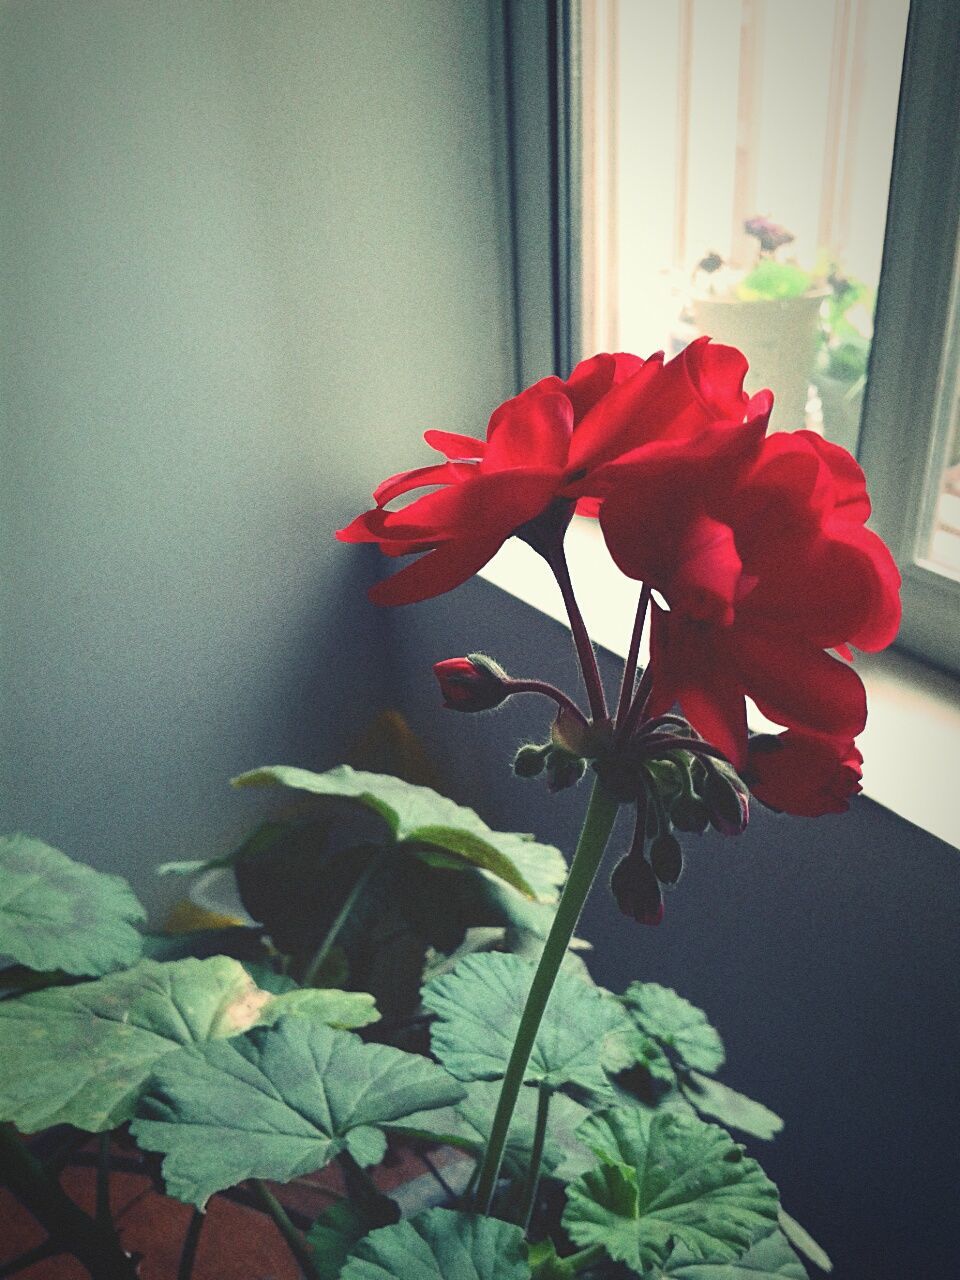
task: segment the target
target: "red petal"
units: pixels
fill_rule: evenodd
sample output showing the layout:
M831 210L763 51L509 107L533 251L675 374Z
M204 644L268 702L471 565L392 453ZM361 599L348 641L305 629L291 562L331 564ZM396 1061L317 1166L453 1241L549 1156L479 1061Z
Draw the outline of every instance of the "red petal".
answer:
M465 435L437 430L429 430L424 433L424 439L428 445L440 452L450 459L479 459L483 457L486 447L485 442Z
M524 404L529 400L535 399L544 394L551 393L566 394L566 387L563 381L557 377L552 375L537 382L503 403L493 412L489 420L486 435L488 441L504 419L514 413L518 407Z
M689 623L653 605L651 627L651 662L654 673L654 684L648 709L650 717L666 712L675 700L679 702L684 714L701 735L725 754L736 767L740 767L746 756L747 734L744 696L726 649L727 630L697 623Z
M847 811L850 797L860 791L862 756L851 740L833 739L810 736L789 730L776 737L765 735L750 741L747 773L751 791L761 802L778 811L813 817L827 813Z
M634 374L612 388L585 416L577 425L570 445L569 468L571 473L596 466L651 438L655 433L646 430L644 403L650 388L662 371L662 357L658 354L645 361Z
M489 438L487 450L481 466L484 473L522 467L562 469L565 465L573 423L573 408L565 395L548 392L539 396L522 399L510 413L504 415Z
M475 469L470 464L444 463L420 468L400 473L385 480L375 490L373 496L378 506L384 506L393 499L415 488L454 483L468 478Z
M864 473L852 455L845 449L826 440L812 432L801 431L794 433L795 438L804 438L816 452L831 473L834 486L834 507L836 514L855 523L864 524L871 514L871 504L867 493Z
M642 368L645 362L642 358L625 353L610 354L601 353L578 364L565 383L566 392L574 408L574 421L577 425L610 388L624 381Z
M375 585L369 592L369 597L373 603L384 606L409 604L431 598L453 589L467 580L489 561L499 548L502 542L458 541L446 544L428 553L390 578Z
M739 620L728 632L738 677L746 693L754 699L762 713L775 722L798 730L838 737L853 738L863 729L866 719L866 698L862 683L851 667L827 654L804 639L785 633L764 632L740 624Z

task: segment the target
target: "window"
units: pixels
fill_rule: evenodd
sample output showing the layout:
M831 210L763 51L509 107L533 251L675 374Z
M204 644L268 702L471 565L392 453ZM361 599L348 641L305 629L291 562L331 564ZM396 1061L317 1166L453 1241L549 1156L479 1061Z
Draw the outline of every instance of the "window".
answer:
M893 0L813 0L801 6L765 0L578 0L582 142L572 156L581 198L581 304L575 354L601 349L675 352L700 331L744 348L756 383L774 388L774 429L812 428L859 454L876 500L875 524L894 549L904 573L906 615L900 643L944 667L960 669L960 292L955 268L960 170L957 105L960 100L960 7Z

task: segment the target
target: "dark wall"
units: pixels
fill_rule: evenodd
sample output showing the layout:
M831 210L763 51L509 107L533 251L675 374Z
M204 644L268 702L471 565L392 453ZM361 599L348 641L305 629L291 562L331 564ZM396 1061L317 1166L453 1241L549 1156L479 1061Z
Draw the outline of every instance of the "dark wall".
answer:
M665 983L705 1009L723 1035L729 1056L723 1079L773 1108L787 1120L785 1132L771 1145L751 1140L750 1148L781 1188L784 1205L829 1251L841 1280L942 1280L960 1273L955 1227L960 1177L960 1031L958 1021L960 854L862 797L847 814L809 820L779 816L755 806L748 832L740 839L686 837L687 867L659 929L642 928L620 915L604 884L630 833L618 828L579 931L594 944L590 965L597 980L619 991L634 978ZM584 786L551 798L541 783L515 780L507 768L513 749L525 738L542 738L550 721L545 702L523 697L484 717L442 711L430 667L438 659L481 649L498 658L512 674L545 678L573 690L577 669L566 629L487 583L476 579L448 597L391 613L394 697L446 770L454 798L474 805L491 824L533 832L570 853L588 795ZM615 692L619 660L603 653L602 668L609 688Z

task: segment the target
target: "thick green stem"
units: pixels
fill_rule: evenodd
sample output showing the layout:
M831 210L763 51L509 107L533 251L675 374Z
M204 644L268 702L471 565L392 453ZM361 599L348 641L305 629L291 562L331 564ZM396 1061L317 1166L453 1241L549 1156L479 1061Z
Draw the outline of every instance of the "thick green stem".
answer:
M587 896L597 873L618 809L618 801L609 794L599 779L595 784L569 874L531 986L508 1064L478 1180L476 1202L482 1212L488 1214L501 1165L508 1131L526 1069L545 1009Z
M369 880L382 863L387 851L383 850L371 856L348 894L304 974L303 984L308 987L313 985L341 930L355 907Z
M195 1208L184 1237L177 1276L177 1280L191 1280L199 1240L206 1216L202 1210Z
M525 1234L529 1232L530 1225L536 1203L540 1181L541 1165L544 1147L550 1100L550 1091L542 1082L539 1086L538 1101L534 1137L524 1189L520 1218Z
M265 1210L272 1218L304 1274L311 1280L320 1280L320 1274L302 1235L293 1224L283 1207L260 1179L253 1179L252 1185Z
M26 1206L54 1240L61 1244L63 1251L73 1254L88 1270L93 1280L136 1280L136 1267L114 1238L105 1238L95 1222L66 1195L57 1181L49 1175L27 1149L14 1131L8 1125L0 1125L0 1183L7 1185Z

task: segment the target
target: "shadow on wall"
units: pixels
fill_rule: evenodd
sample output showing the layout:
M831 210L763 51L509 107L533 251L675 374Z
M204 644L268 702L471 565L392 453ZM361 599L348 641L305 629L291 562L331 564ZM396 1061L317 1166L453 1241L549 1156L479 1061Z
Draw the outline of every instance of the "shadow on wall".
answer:
M770 1146L751 1140L750 1149L780 1186L785 1206L826 1247L842 1280L884 1280L957 1274L955 1214L960 1168L960 1112L956 1063L960 1058L960 1025L956 1016L956 975L960 970L960 855L868 800L859 799L847 814L808 820L775 815L755 804L750 827L740 839L686 837L687 867L659 929L645 929L620 915L604 883L631 834L622 819L579 930L595 947L589 964L597 980L619 991L634 978L665 983L704 1008L725 1039L731 1080L786 1118L786 1131ZM448 596L394 612L393 697L446 770L453 798L475 806L491 825L529 831L571 852L586 800L585 786L550 798L541 783L513 778L508 762L520 741L545 737L550 715L536 698L518 698L490 715L472 717L441 709L430 666L439 659L479 650L494 656L516 677L537 676L573 690L576 661L565 629L483 581L475 580ZM608 687L615 688L619 662L600 654Z

